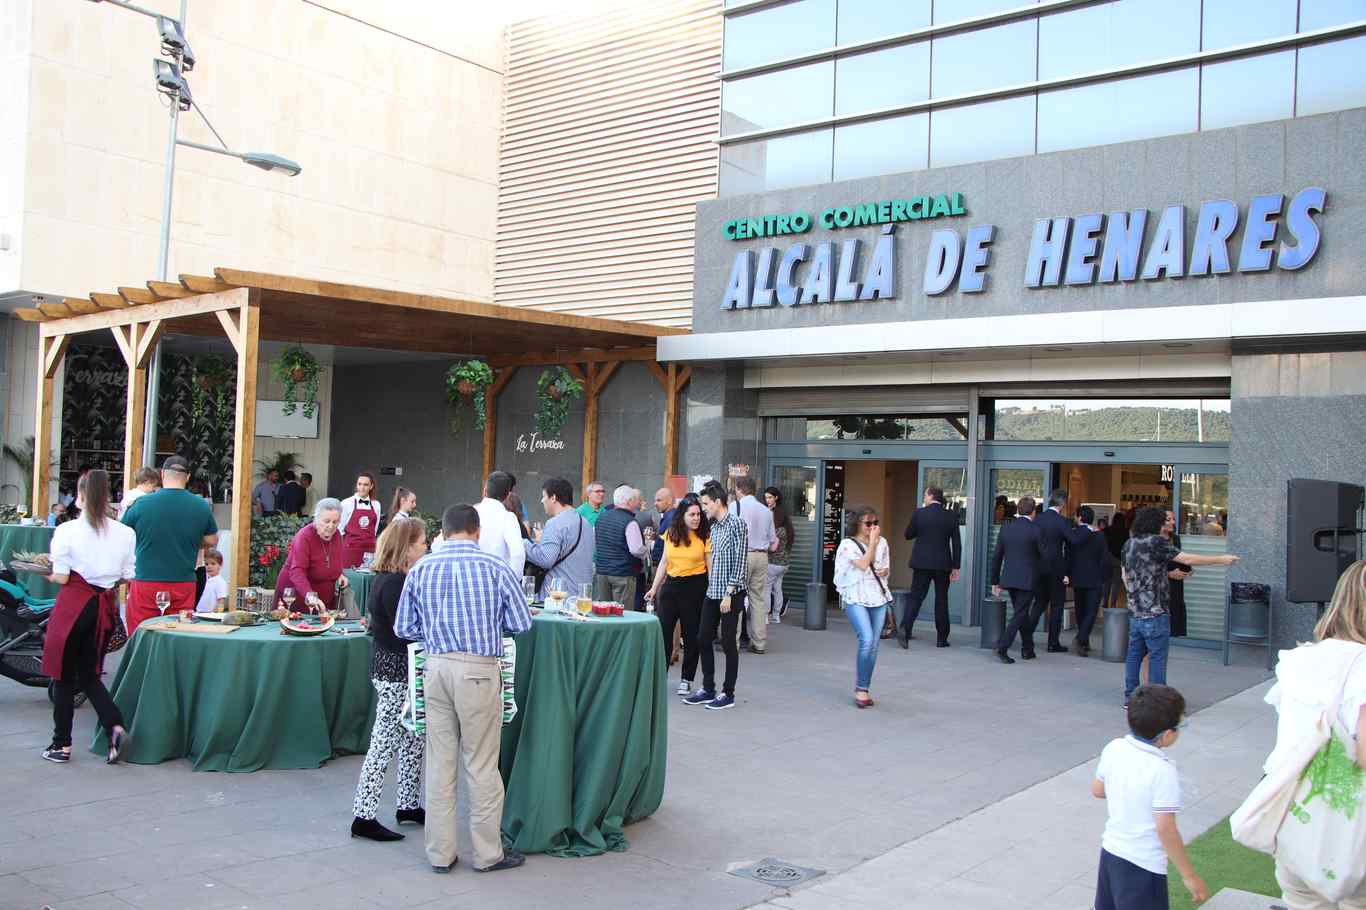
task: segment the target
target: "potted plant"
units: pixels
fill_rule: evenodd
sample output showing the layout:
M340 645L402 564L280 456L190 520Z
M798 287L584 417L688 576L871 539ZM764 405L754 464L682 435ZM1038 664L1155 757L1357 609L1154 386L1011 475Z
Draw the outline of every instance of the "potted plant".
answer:
M277 451L271 459L257 459L254 463L259 477L266 478L271 471L277 471L282 478L286 471L306 467L297 460L299 453L282 451Z
M537 431L543 438L557 437L568 417L569 402L582 396L585 387L563 366L555 366L543 371L538 378L537 387L538 405L536 415Z
M322 368L318 361L299 344L286 350L275 366L275 374L284 386L284 394L282 412L285 416L293 414L298 404L297 391L301 385L304 389L302 412L304 417L311 418L316 410L317 403L318 381Z
M473 408L474 418L473 424L475 429L480 430L484 429L486 417L485 404L485 392L494 380L493 371L486 362L478 360L468 360L452 364L446 375L447 400L455 409L455 418L468 406ZM451 429L455 429L455 419Z

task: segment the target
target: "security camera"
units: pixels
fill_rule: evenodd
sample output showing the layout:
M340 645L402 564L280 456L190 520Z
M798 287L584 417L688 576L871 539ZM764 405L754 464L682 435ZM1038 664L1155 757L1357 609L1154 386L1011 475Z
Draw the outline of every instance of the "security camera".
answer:
M180 24L177 20L164 16L157 16L157 23L162 45L162 53L166 56L179 58L182 71L187 72L194 70L195 57L186 39Z

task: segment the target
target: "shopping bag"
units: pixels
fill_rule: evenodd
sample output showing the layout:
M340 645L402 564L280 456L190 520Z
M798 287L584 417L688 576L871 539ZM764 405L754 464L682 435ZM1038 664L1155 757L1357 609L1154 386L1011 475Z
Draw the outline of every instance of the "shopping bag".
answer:
M1366 876L1366 810L1363 806L1363 779L1366 773L1354 760L1341 735L1332 735L1311 761L1300 778L1277 838L1276 859L1291 870L1316 893L1332 901L1338 901L1356 894Z
M1278 834L1285 820L1304 772L1331 737L1331 726L1321 717L1312 732L1265 775L1230 818L1233 839L1244 846L1268 854L1276 854Z
M405 728L418 735L425 735L426 721L424 683L425 651L421 643L410 643L407 648L408 690L399 720Z
M499 658L500 678L502 690L503 709L502 722L505 725L511 722L518 712L515 700L514 684L516 661L516 642L511 636L504 636L503 641L503 656Z

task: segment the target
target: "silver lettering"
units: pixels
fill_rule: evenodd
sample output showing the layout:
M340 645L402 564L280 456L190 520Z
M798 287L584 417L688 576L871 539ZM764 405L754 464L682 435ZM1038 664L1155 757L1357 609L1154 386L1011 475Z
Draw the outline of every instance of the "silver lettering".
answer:
M1099 268L1098 281L1102 283L1127 282L1137 279L1140 261L1142 244L1148 213L1146 209L1136 209L1130 212L1118 211L1110 213L1107 221Z
M1240 272L1268 271L1272 265L1273 249L1267 245L1274 243L1278 227L1278 220L1285 202L1282 193L1255 196L1249 207L1240 250L1238 268Z
M1322 188L1312 187L1301 191L1293 197L1286 211L1286 227L1297 245L1291 246L1284 242L1281 243L1277 263L1280 269L1296 270L1308 264L1316 254L1321 238L1320 230L1311 213L1323 211L1326 200L1326 193Z
M930 238L923 282L923 293L928 296L934 296L945 292L951 287L957 275L961 258L961 247L959 235L955 230L935 230Z
M833 272L832 267L833 243L826 242L816 246L810 269L803 287L802 302L806 304L829 303L832 298Z
M779 264L776 279L776 297L780 306L789 307L797 305L801 298L801 288L794 283L794 275L797 264L806 260L810 253L810 247L803 243L796 243L788 248Z
M753 267L753 252L749 250L740 250L736 255L721 306L722 310L730 310L748 308L751 296Z
M1238 207L1236 203L1226 200L1211 200L1202 204L1193 241L1189 272L1191 276L1211 274L1228 274L1231 270L1227 241L1238 225Z
M1142 274L1144 280L1153 280L1162 277L1179 278L1185 275L1184 248L1185 205L1174 205L1165 209L1157 226L1153 242L1146 257Z
M1096 266L1094 259L1097 251L1099 234L1102 228L1103 216L1098 213L1079 215L1072 224L1064 281L1065 285L1088 285L1094 281Z
M1036 222L1032 235L1026 267L1025 283L1028 288L1039 288L1043 286L1058 286L1061 277L1067 234L1071 219L1066 216L1050 219L1043 219Z
M856 238L844 241L842 245L834 295L834 301L853 301L858 299L860 284L853 279L859 253L860 240Z
M754 308L765 308L774 306L773 264L777 253L776 249L764 248L759 254L750 306Z
M896 273L894 233L896 224L890 224L883 227L874 249L859 297L860 300L891 299L896 297Z
M962 261L961 276L959 282L959 290L963 293L979 293L985 290L987 278L985 270L989 260L990 251L986 246L994 241L994 225L977 225L968 230Z

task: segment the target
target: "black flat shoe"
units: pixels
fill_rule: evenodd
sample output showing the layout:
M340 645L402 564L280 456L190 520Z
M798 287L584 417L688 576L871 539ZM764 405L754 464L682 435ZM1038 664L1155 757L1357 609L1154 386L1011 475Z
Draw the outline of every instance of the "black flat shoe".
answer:
M425 826L425 809L418 807L411 809L398 809L396 812L396 821L398 824L413 823L421 826Z
M432 865L432 872L440 874L449 874L458 863L458 856L456 859L452 860L450 864L445 866L437 865Z
M950 647L951 642L947 641L940 641L936 643L936 648L945 648Z
M388 829L374 819L368 819L354 818L350 831L352 838L362 838L380 842L390 842L404 839L405 835Z
M1004 650L998 650L995 652L999 661L1004 664L1014 664L1016 661L1008 655L1008 653Z
M899 644L903 649L909 649L909 640L904 627L898 626L896 629L896 637Z
M1021 659L1026 660L1032 660L1036 659L1037 655L1033 650L1028 652L1022 652Z
M41 757L46 760L55 763L68 763L70 760L70 751L61 747L55 745L51 745L41 753Z
M1047 648L1047 653L1067 653L1068 649L1060 644L1050 644Z
M525 856L520 852L513 850L506 850L503 859L493 865L483 868L476 868L476 871L482 873L500 871L519 867L523 865L525 861Z

